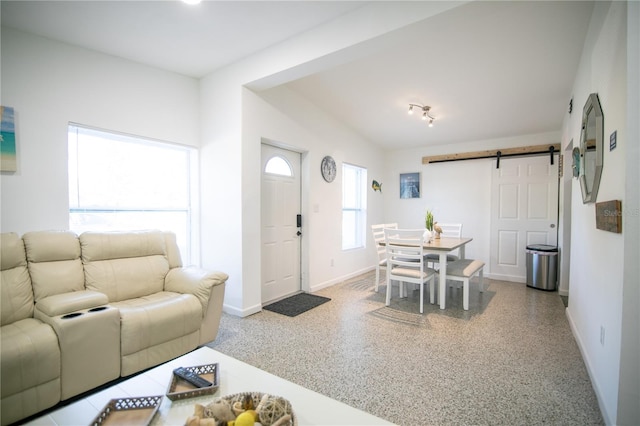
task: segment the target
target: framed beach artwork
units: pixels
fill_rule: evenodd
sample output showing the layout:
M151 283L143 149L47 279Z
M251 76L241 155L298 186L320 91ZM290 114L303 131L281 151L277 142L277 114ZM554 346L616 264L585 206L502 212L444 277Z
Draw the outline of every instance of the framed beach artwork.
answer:
M403 199L420 198L420 175L419 171L414 173L406 173L400 174L400 198Z
M6 171L15 172L17 169L16 146L15 133L14 110L12 107L0 106L0 171Z

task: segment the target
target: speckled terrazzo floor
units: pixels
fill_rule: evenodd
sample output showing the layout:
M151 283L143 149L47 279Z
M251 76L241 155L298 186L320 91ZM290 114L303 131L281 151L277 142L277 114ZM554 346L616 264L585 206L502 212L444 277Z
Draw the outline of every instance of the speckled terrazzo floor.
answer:
M320 393L400 425L598 425L603 423L591 382L567 321L564 304L556 292L545 292L528 288L523 284L484 279L490 284L482 295L475 284L471 286L469 311L462 310L462 288L448 287L446 311L429 304L425 293L425 314L419 314L417 290L406 299L399 300L395 286L391 306L384 307L384 284L377 293L372 291L374 273L369 273L315 293L332 298L329 302L293 318L266 311L244 318L223 314L217 339L208 345L214 349Z

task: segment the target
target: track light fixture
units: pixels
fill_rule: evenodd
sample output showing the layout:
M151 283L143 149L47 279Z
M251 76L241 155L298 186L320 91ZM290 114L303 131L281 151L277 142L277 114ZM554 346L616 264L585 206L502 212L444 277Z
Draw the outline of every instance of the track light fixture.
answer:
M427 121L428 119L428 123L429 127L433 127L433 122L436 118L432 116L430 112L431 107L429 106L417 104L410 103L408 112L411 116L412 115L414 111L414 107L422 111L422 120Z

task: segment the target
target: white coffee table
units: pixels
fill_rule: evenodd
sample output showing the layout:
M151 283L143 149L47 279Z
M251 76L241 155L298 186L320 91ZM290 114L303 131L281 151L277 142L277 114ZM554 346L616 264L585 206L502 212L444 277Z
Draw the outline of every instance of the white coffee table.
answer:
M193 404L198 403L205 405L217 397L236 393L256 391L284 397L290 401L300 426L305 425L388 425L392 423L300 386L204 346L192 352L104 390L42 416L26 424L29 425L88 425L112 398L165 395L174 368L181 366L192 366L219 363L220 385L218 391L212 395L173 401L165 397L152 424L157 425L183 425L188 417L193 414Z

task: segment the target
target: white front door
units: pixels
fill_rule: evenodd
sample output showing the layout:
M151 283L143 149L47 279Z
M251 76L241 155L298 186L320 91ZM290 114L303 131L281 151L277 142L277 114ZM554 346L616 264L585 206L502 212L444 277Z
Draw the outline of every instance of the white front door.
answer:
M261 273L262 303L266 303L294 293L300 290L300 239L297 216L300 212L301 202L300 154L290 151L263 144L262 151L261 218Z
M490 247L491 271L492 278L518 282L526 282L526 246L533 244L557 245L558 197L558 155L554 156L554 164L551 166L549 155L533 157L524 157L500 160L500 167L496 169L496 161L493 161Z

